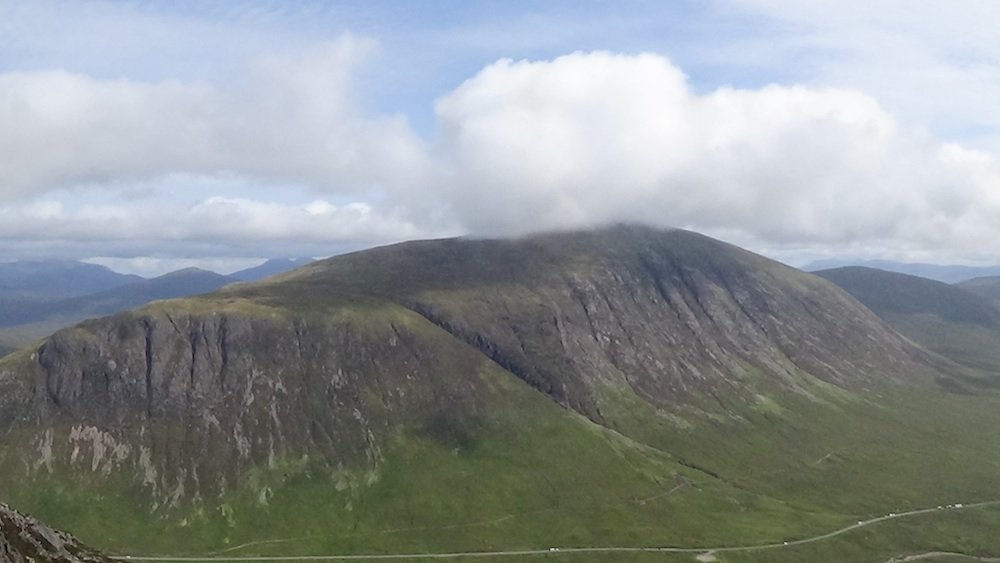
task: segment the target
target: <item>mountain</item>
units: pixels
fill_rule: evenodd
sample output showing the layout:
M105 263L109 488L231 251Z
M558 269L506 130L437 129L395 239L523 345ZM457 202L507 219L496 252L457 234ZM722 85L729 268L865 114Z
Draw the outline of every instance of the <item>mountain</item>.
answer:
M56 299L84 295L121 286L143 280L139 276L119 274L103 266L67 260L49 260L45 261L24 261L4 263L0 264L0 302L18 300Z
M801 268L806 271L814 272L855 266L906 274L952 284L957 283L984 276L1000 276L1000 266L979 266L941 265L918 263L908 263L885 260L851 260L829 259L812 262Z
M955 284L960 288L967 291L989 300L995 304L1000 304L1000 276L986 276L975 278Z
M209 292L236 281L234 278L194 267L172 272L149 280L145 280L104 291L54 303L45 312L47 316L56 315L66 317L77 316L89 317L106 315L143 305L151 301L181 297Z
M91 294L58 300L48 300L43 302L19 301L0 306L0 348L5 347L10 351L27 345L58 329L74 324L84 319L111 314L146 304L152 301L194 295L211 291L238 280L196 268L187 268L148 280L134 282Z
M816 272L816 274L838 285L867 306L900 332L929 349L968 367L1000 372L1000 311L993 302L980 295L964 290L971 281L956 286L915 276L862 267L846 267Z
M116 273L105 267L97 265L65 260L48 260L44 261L21 261L0 264L0 326L9 326L20 323L26 312L47 309L54 302L121 287L130 284L143 281L141 277ZM80 318L75 318L71 322L51 323L22 330L0 330L0 356L5 355L58 329L72 324Z
M701 549L720 560L763 560L772 551L782 560L882 561L903 553L950 549L986 553L995 547L997 513L984 505L957 535L944 514L897 522L885 515L958 502L989 501L1000 487L1000 450L987 446L1000 419L999 398L960 369L904 337L835 284L693 232L620 226L598 230L540 235L512 240L450 239L399 244L321 260L273 280L231 285L208 295L156 303L59 331L38 346L0 359L0 497L116 553L204 556L442 553L586 547L597 549L587 561L688 560ZM666 545L688 546L693 554L645 554L630 550ZM855 535L851 530L869 519L877 525Z
M32 518L19 513L5 504L0 503L0 561L7 563L111 563L108 558L83 545L71 535L51 529Z
M276 259L269 259L260 265L235 272L228 276L241 281L258 281L268 277L287 272L299 267L306 265L314 261L312 258L280 258Z

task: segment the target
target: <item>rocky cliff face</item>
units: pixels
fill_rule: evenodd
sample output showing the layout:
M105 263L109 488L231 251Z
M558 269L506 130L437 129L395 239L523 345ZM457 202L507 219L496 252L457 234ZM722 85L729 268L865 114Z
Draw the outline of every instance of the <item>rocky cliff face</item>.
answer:
M0 503L0 560L4 563L111 563L110 559L80 544L78 540L69 534L53 530L33 518L15 511L5 504Z
M173 505L204 494L219 495L256 467L274 468L298 459L333 467L372 472L379 463L382 443L396 427L447 434L473 420L477 411L490 403L490 384L477 373L484 360L468 347L454 345L441 333L413 313L386 305L348 313L288 315L267 310L194 312L169 306L116 316L53 335L29 360L33 381L20 394L32 404L25 415L37 429L30 453L23 462L33 471L52 471L62 467L109 476L120 472L135 476L155 500L154 506Z
M856 391L921 377L924 354L899 336L856 300L826 281L697 234L678 230L665 232L635 227L621 227L595 232L560 234L515 241L454 241L400 245L319 263L285 279L284 286L307 294L365 292L398 302L486 355L554 399L598 420L595 397L602 385L625 386L643 398L661 405L689 399L693 394L749 390L763 378L794 389L804 375Z
M823 281L696 235L677 231L649 241L644 232L630 233L605 258L582 269L555 272L535 278L527 275L520 283L482 286L445 292L423 291L408 295L405 302L416 312L482 352L554 399L597 420L600 386L624 387L659 406L685 401L698 394L748 393L764 379L787 389L801 388L804 375L859 392L916 375L921 354L855 301Z
M255 470L303 460L354 475L377 471L383 445L401 427L449 444L459 444L488 412L496 385L483 368L495 362L553 400L601 424L615 423L605 407L608 393L628 393L660 409L706 397L753 397L763 387L808 395L816 380L856 392L925 379L922 351L886 327L878 318L831 283L693 233L625 227L595 232L551 235L513 241L447 240L398 245L319 262L275 281L233 287L208 297L159 304L57 333L38 349L0 362L0 432L30 441L30 450L8 455L4 466L21 473L69 470L107 478L124 475L162 507L222 494Z

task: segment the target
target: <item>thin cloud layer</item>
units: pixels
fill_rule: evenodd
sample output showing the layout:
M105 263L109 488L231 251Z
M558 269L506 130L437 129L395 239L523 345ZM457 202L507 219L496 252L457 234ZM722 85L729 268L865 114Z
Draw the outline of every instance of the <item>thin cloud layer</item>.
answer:
M364 193L384 184L397 184L418 174L423 156L420 142L401 116L366 117L353 95L352 75L374 46L373 42L349 36L292 56L273 56L256 59L240 74L221 85L170 81L147 83L126 80L102 80L62 71L13 72L0 75L0 186L0 201L76 186L121 185L152 180L177 173L195 175L234 174L271 182L295 182L338 193Z
M781 67L787 69L794 80L812 84L835 84L863 91L877 97L894 115L918 121L938 134L974 143L974 147L1000 151L1000 108L993 102L1000 94L1000 43L996 39L995 24L1000 15L1000 4L989 0L952 0L948 2L914 2L905 0L818 2L794 0L714 0L718 12L745 13L767 31L750 39L735 41L721 48L718 56L742 62L747 57L766 56L766 60L751 61L759 69Z
M8 241L45 239L81 242L95 242L119 240L134 240L226 244L269 242L290 244L301 243L389 241L420 236L422 229L400 216L378 211L368 204L359 202L338 206L324 200L318 200L302 205L294 205L219 197L212 197L192 205L183 205L165 201L145 201L122 205L86 205L71 209L56 200L0 209L0 238ZM37 237L34 233L45 233L46 237Z

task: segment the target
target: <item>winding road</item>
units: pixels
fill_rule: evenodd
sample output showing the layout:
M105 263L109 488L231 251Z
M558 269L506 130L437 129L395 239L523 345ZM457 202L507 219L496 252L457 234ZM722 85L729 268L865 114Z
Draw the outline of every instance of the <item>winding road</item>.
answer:
M289 556L152 556L120 555L114 558L127 561L189 562L196 561L227 562L280 561L337 561L439 559L509 557L549 554L600 553L677 553L710 554L729 552L748 552L804 545L829 539L851 531L885 521L938 512L950 512L996 505L1000 505L1000 499L975 503L946 505L895 513L873 518L820 535L802 539L764 544L737 546L699 547L553 547L542 549L495 551L428 553Z

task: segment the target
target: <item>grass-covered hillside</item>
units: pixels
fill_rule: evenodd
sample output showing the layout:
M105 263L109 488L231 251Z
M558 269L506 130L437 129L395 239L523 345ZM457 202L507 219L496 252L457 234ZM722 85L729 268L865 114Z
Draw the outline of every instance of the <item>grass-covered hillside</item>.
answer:
M879 315L897 330L929 349L959 364L979 371L1000 372L1000 310L993 301L968 289L966 284L953 285L913 276L860 267L851 267L816 272L840 286Z
M956 286L989 300L996 304L1000 305L1000 276L983 276L955 284Z

